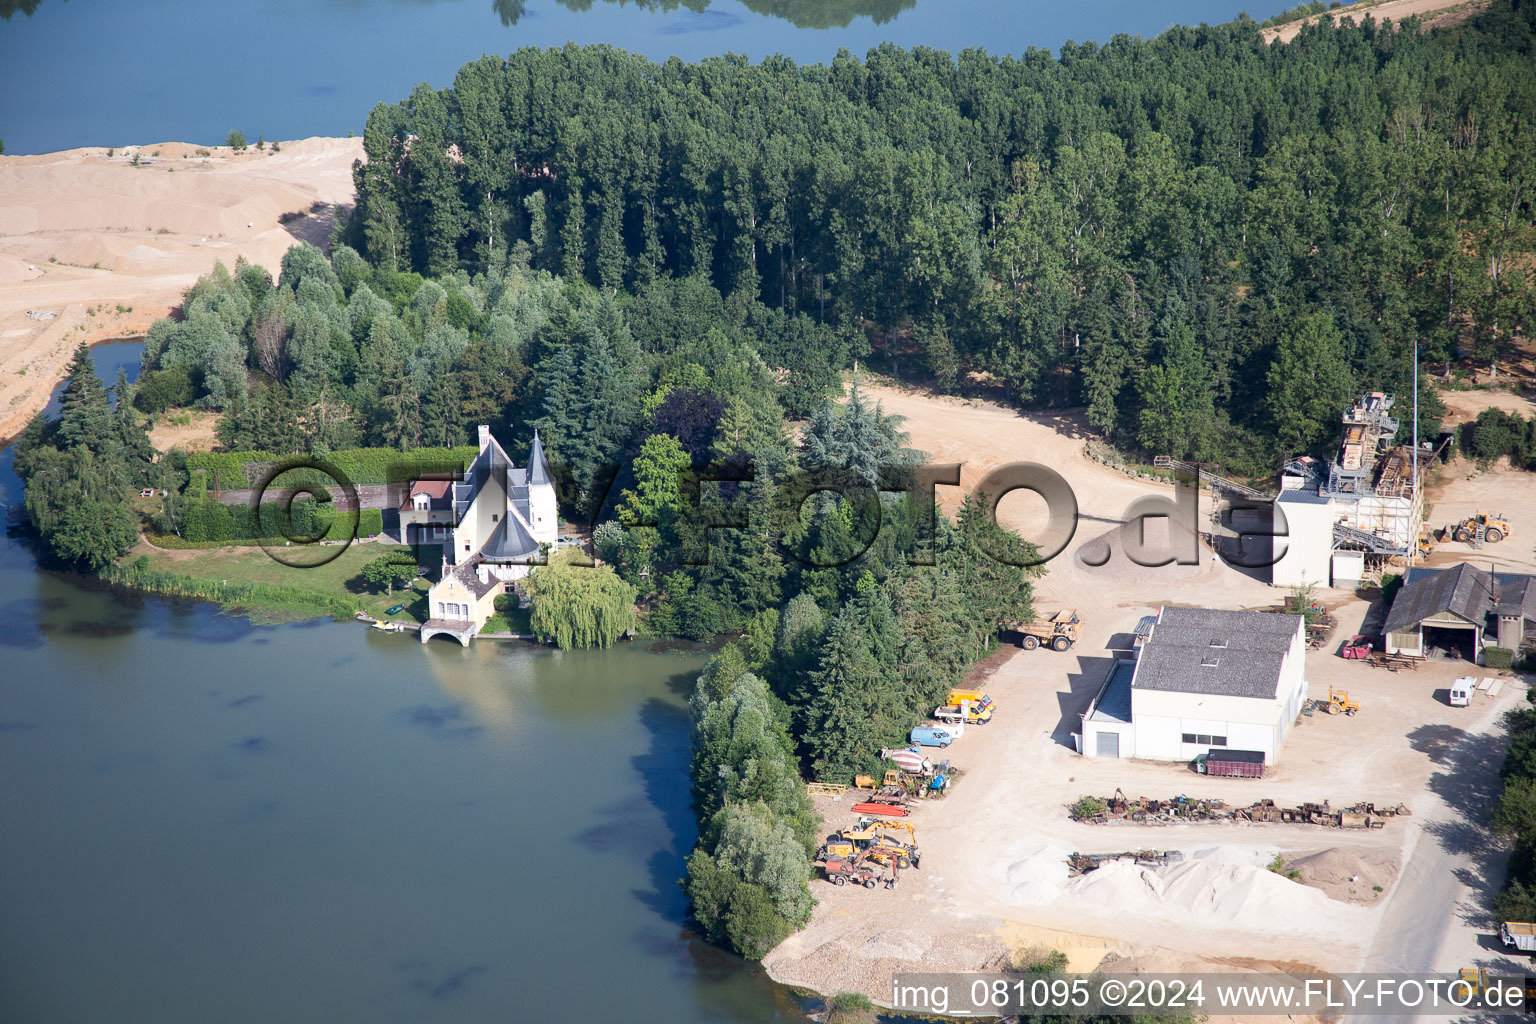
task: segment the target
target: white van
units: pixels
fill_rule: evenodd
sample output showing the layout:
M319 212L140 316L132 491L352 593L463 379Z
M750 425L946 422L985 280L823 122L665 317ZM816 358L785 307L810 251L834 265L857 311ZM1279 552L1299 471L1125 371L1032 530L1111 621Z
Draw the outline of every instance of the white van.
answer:
M1472 695L1476 682L1474 677L1467 676L1458 678L1452 683L1449 693L1449 704L1454 707L1465 707L1470 705Z

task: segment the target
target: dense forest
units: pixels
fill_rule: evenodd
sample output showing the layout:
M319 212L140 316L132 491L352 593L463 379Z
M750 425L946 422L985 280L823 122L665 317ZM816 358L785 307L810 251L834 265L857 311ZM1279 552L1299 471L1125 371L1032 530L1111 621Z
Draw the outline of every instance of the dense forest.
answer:
M750 302L741 318L707 280L659 277L618 295L529 267L522 247L472 274L461 268L433 280L369 263L343 245L328 259L314 247L296 246L284 258L277 281L257 266L217 267L188 290L180 320L159 320L147 337L141 376L115 414L115 450L145 443L140 418L191 405L217 409L224 453L162 459L153 469L183 491L164 500L153 526L199 543L239 535L242 519L208 496L210 468L249 486L240 466L271 462L273 452L306 452L362 469L387 464L390 450L450 456L471 434L482 421L524 453L535 427L543 433L569 518L588 518L601 568L551 565L529 581L535 630L563 647L605 643L634 624L629 605L638 597L647 633L701 639L736 632L699 682L691 704L695 725L694 792L701 833L685 884L701 927L714 940L758 957L807 918L815 820L804 797L803 777L844 782L881 769L880 749L900 745L975 660L993 648L999 626L1030 617L1035 550L996 524L985 496L972 495L954 520L934 515L916 476L925 456L909 447L900 422L866 401L856 385L843 403L834 362L793 374L774 373L759 349L794 331L828 332ZM17 460L32 496L50 493L43 470L66 457L84 407L97 417L106 400L82 352L59 424L37 419ZM138 475L117 483L105 522L118 532L94 548L92 569L129 550L140 525L125 509ZM59 536L38 505L33 518L46 538ZM805 418L797 439L789 430L790 409Z
M1450 32L1310 25L1289 45L1266 46L1252 20L1194 28L1007 57L880 46L862 61L843 51L827 66L731 57L660 64L608 47L526 50L465 65L450 88L416 92L369 115L350 242L378 265L437 275L485 265L510 245L526 246L531 265L616 292L668 278L708 280L739 322L760 305L796 328L761 348L773 367L863 358L949 387L974 370L1003 383L1021 406L1084 405L1093 424L1127 447L1223 461L1235 470L1257 472L1325 438L1343 398L1362 388L1405 390L1414 339L1429 364L1465 355L1491 367L1532 321L1532 134L1536 124L1536 4L1505 2Z

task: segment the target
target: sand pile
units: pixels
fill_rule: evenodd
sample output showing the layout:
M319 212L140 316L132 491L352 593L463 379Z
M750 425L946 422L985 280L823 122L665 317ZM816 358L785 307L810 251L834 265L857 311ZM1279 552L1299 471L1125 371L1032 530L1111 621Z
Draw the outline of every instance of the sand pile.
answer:
M1353 851L1331 848L1319 852L1286 859L1285 870L1298 872L1303 883L1324 892L1333 899L1374 903L1383 898L1396 880L1400 870L1400 858L1395 850Z
M1014 900L1022 904L1045 904L1060 898L1069 879L1068 858L1072 851L1061 845L1043 845L1025 851L1019 859L1011 863L1004 872L1004 879Z
M1157 866L1142 865L1130 860L1106 862L1096 870L1070 878L1065 861L1068 851L1058 846L1041 846L1029 851L1005 870L1012 899L1022 905L1065 903L1084 910L1111 915L1131 914L1170 921L1186 920L1205 926L1226 924L1235 925L1263 921L1271 931L1315 931L1321 917L1347 911L1328 896L1266 869L1276 851L1255 847L1220 845L1186 850L1184 860ZM1324 861L1332 870L1340 865Z

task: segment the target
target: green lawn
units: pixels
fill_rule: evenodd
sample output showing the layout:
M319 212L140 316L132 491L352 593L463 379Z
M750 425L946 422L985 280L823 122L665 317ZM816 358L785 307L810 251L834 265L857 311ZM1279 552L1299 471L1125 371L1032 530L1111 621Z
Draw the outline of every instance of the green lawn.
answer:
M133 553L147 555L151 568L194 578L275 585L343 596L355 602L357 609L379 618L423 622L427 617L426 589L431 585L429 579L419 578L406 588L396 587L392 594L367 588L359 576L363 564L389 552L408 560L413 556L410 547L361 542L348 546L339 556L321 566L297 567L282 564L259 547L235 546L205 549L166 551L142 545ZM420 556L435 579L439 566L440 548L434 546L420 549ZM393 616L385 615L385 609L404 603L404 610ZM288 609L268 609L279 617Z

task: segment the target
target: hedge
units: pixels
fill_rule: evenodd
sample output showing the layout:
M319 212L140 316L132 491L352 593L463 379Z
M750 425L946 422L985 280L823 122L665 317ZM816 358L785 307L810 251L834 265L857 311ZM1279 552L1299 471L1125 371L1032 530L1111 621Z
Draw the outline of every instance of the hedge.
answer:
M293 501L291 510L278 503L263 503L258 514L245 504L227 504L209 499L189 497L182 510L180 540L190 547L211 547L240 542L282 541L292 538L313 538L329 541L340 541L377 536L383 532L383 510L371 509L357 513L355 527L352 515L304 498ZM183 544L160 545L180 548Z
M126 566L110 565L99 575L108 582L151 593L213 601L227 607L265 606L291 610L312 610L315 615L328 615L336 619L350 619L357 608L348 600L333 594L286 586L243 582L232 583L186 576L149 568L141 561Z
M1514 652L1506 648L1489 646L1484 648L1483 653L1484 667L1491 669L1509 669L1513 666Z
M221 489L254 487L276 465L301 463L307 460L330 463L353 485L407 482L425 474L461 472L467 467L479 451L473 445L449 448L421 448L406 452L385 448L343 449L318 458L295 453L286 455L263 451L209 452L191 453L186 460L192 482L202 478L212 488L216 478ZM280 475L283 486L334 485L335 481L320 471L308 468L295 468ZM189 482L189 494L194 483Z
M351 540L353 532L353 516L301 497L288 508L279 503L262 503L259 512L244 504L227 504L207 499L188 499L183 507L181 536L188 541L221 543L275 536L279 538L313 538L337 541ZM382 513L373 509L374 515L367 517L370 525L378 525L374 533L382 531ZM365 535L361 529L365 514L358 513L358 534Z

